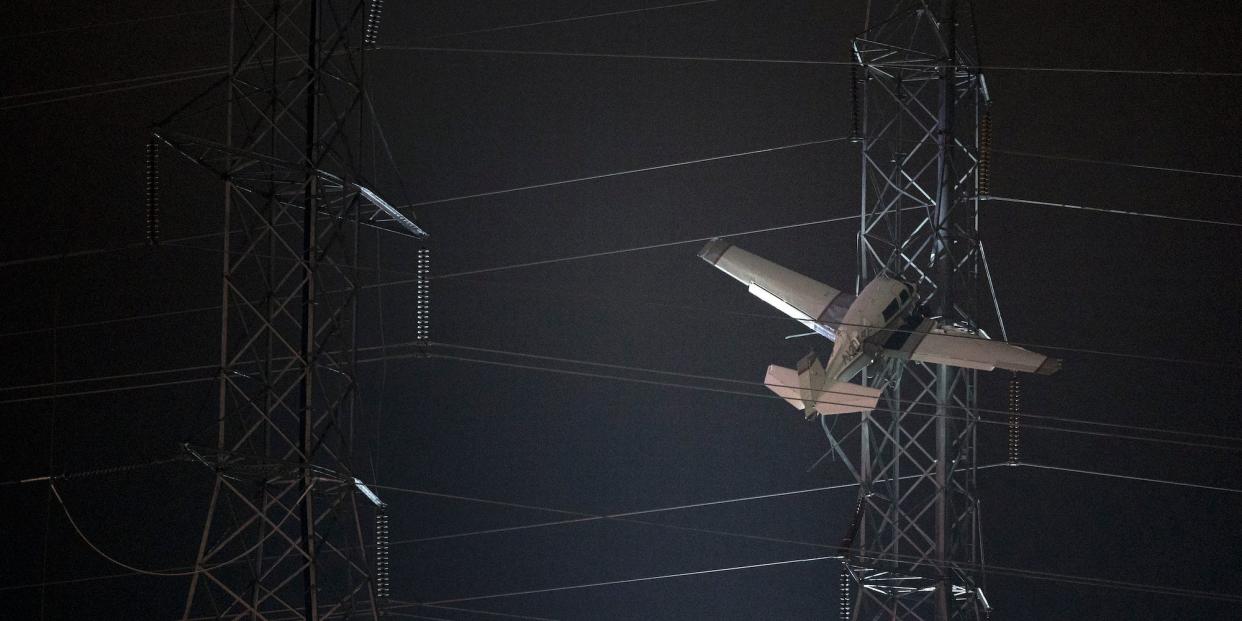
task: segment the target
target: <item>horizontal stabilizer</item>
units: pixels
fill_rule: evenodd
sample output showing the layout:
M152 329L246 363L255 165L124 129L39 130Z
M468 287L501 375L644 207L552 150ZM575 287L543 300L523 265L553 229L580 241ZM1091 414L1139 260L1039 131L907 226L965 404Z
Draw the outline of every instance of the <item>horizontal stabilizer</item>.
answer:
M815 414L828 415L867 411L875 408L881 393L880 389L844 382L827 382L820 362L813 360L810 365L800 364L802 371L773 365L769 366L765 378L765 385L773 392L810 417Z

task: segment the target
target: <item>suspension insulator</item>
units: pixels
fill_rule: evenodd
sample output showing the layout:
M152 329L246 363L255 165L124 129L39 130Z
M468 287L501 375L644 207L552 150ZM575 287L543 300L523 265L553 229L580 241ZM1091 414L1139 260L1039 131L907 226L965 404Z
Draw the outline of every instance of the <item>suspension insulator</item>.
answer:
M1008 464L1013 465L1018 465L1020 456L1019 452L1021 407L1021 377L1015 374L1010 378L1008 386Z
M859 65L855 64L850 64L850 90L852 117L850 139L851 142L862 142L860 111L859 74Z
M380 600L385 600L390 596L389 535L389 527L386 509L381 508L377 512L375 518L375 553L374 560L375 564L374 579L375 597Z
M365 48L374 48L378 39L379 25L383 9L383 0L371 0L368 4L368 9L363 36L363 43Z
M430 314L431 310L430 295L431 262L429 249L425 248L418 250L416 274L416 340L425 346L430 339Z
M978 191L979 196L990 196L990 170L992 129L991 124L991 109L989 104L984 109L980 123L979 134Z
M146 147L145 160L146 183L145 191L146 229L146 240L149 245L158 245L160 240L159 184L158 160L159 156L158 142L156 137L152 136Z
M851 580L850 573L847 567L843 566L841 571L839 591L839 617L841 621L851 621Z

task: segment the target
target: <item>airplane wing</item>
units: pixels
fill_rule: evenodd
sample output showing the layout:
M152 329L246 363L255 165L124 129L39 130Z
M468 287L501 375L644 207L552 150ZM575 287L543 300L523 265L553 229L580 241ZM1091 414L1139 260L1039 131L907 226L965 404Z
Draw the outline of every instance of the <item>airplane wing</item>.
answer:
M854 299L853 295L845 293L737 247L727 240L717 238L710 241L699 253L700 257L744 284L751 293L818 333L832 340L836 340L836 328Z
M936 326L918 342L910 353L910 358L917 361L990 371L999 368L1008 370L1049 375L1061 369L1062 360L1051 357L1000 341L990 340L969 331L949 326Z
M827 415L874 410L882 390L841 381L828 381L823 367L811 354L800 362L797 370L773 365L768 367L764 382L769 389L796 408L803 411L808 418L815 414Z

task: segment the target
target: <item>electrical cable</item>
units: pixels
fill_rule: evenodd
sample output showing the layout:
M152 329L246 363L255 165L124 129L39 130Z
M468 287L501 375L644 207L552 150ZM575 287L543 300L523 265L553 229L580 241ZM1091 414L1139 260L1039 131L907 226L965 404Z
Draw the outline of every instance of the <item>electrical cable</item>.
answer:
M1009 203L1054 207L1085 211L1142 217L1185 222L1235 227L1242 227L1242 222L1235 222L1187 217L1114 209L1104 208L1053 202L1030 200L989 195L979 197L979 200L1004 202Z
M119 379L128 379L206 370L219 369L217 364L169 369L164 369L94 377L65 379L31 384L0 387L0 392L7 391L43 388L52 388L60 386L101 381L109 381Z
M374 47L377 52L382 50L544 56L720 62L808 65L852 65L852 61L695 56L577 52L415 46L411 45L382 45ZM190 80L228 74L228 67L214 66L128 78L124 80L91 84L0 96L0 102L15 99L26 99L59 91L93 89L89 92L35 100L0 106L0 111L17 109L112 93L122 92ZM988 66L979 68L983 71L1015 71L1162 76L1167 77L1242 77L1242 72L1218 72L1132 69L1107 69L1051 67ZM131 84L107 88L99 87L124 81ZM929 65L920 65L918 69L928 69Z
M707 162L841 141L846 138L831 138L798 142L770 147L657 165L568 179L432 200L407 204L399 207L408 208L503 194L532 189L562 185ZM0 268L54 260L134 249L147 249L147 242L143 240L119 246L62 253L16 259L0 262ZM163 240L162 244L171 245L207 238L219 237L223 233L209 233ZM795 225L806 226L825 222L818 221ZM395 161L389 152L390 161L396 166ZM781 230L789 227L778 227L770 230ZM205 250L212 250L188 246L183 247ZM244 231L236 230L231 233L241 233ZM12 333L0 335L7 336Z
M770 399L780 399L777 395L692 385L504 362L418 351L414 353L390 354L357 360L358 365L391 360L431 357L619 381ZM757 386L767 386L760 382L587 361L443 343L430 343L435 346L535 359L684 378ZM1242 442L1242 438L1227 436L1085 420L1022 412L1021 417L1039 420L1098 426L1174 436L1198 437L1228 442ZM1242 446L1229 446L1181 440L1101 432L1044 425L1027 425L1029 428L1082 435L1232 451L1242 450ZM97 394L218 380L215 376L162 381L139 385L94 389L51 395L33 396L0 400L0 404L27 402L75 396ZM359 351L408 347L423 347L426 343L415 341L378 347L358 348ZM140 377L184 371L177 369L134 373L129 376ZM1012 414L1006 410L983 408L973 408L977 412L996 413L1008 416ZM980 418L978 423L1008 425L1008 421L993 421ZM912 416L935 416L929 413L910 412ZM816 403L835 403L829 398L815 400ZM212 364L188 369L218 368ZM949 406L950 409L961 410L961 406ZM964 415L951 418L965 420ZM891 411L884 408L876 408L877 411ZM7 387L11 390L23 387Z
M377 50L483 54L625 59L720 62L803 65L847 66L854 63L850 61L730 57L638 54L541 50L525 50L486 48L440 47L395 44L378 46ZM1242 77L1242 72L1091 68L1000 65L975 66L980 72L999 71L1092 74L1108 74L1176 77ZM920 63L915 68L922 70L932 69L935 65Z
M0 400L0 404L23 403L54 399L82 396L114 393L128 391L204 382L218 380L218 377L202 377L149 383L143 384L60 393L55 395L47 395Z
M462 597L431 601L430 604L441 604L458 603L498 598L547 593L625 584L712 574L795 564L807 563L825 560L839 560L843 557L833 555L821 556L727 567L635 578L613 580L566 586L545 588L492 594Z
M472 279L458 278L454 281L497 287L556 294L567 297L604 301L613 306L632 304L671 308L684 311L688 311L697 315L718 314L786 322L790 321L789 317L784 315L766 314L715 308L697 307L687 305L636 299L628 296L616 297L608 297L573 291L566 291L520 284ZM1031 342L1006 340L1002 341L1011 345L1077 353L1139 360L1201 366L1235 370L1242 370L1242 365L1210 361L1149 355L1085 348L1079 348ZM914 329L890 328L885 331L900 333L916 333ZM945 334L945 338L977 338L970 335ZM839 326L872 327L853 323L842 322L834 324Z
M796 386L788 386L704 375L670 371L624 365L510 351L490 348L434 342L430 342L430 346L481 353L485 353L563 363L578 366L590 366L616 370L655 374L694 380L702 380L751 386L768 386L786 388L800 388ZM1038 420L1075 423L1149 432L1184 435L1211 439L1242 442L1242 437L1234 437L1217 434L1209 434L1114 423L1098 422L1044 414L1028 413L1015 413L1007 409L985 408L976 407L971 409L976 412L1023 417ZM903 401L903 404L937 406L935 402L915 400ZM824 395L849 394L830 390L823 390ZM967 410L960 406L947 405L946 408L952 410Z
M767 153L810 146L846 141L849 137L832 138L811 140L752 150L645 167L527 185L503 189L421 201L399 206L399 208L409 208L440 204L543 188L620 176L666 169L683 166Z
M108 83L100 83L78 87L69 87L0 97L0 102L6 99L30 97L51 92L101 86L112 83L130 83L126 85L100 89L87 92L21 102L12 104L0 105L0 111L13 110L107 94L124 92L157 86L223 75L228 71L216 68L173 72L115 81ZM151 79L162 76L180 76L153 80Z
M788 317L713 308L706 308L629 298L615 299L575 292L568 292L508 283L459 278L466 273L459 272L451 275L458 281L483 285L544 292L586 299L606 300L611 304L638 304L673 308L701 314L732 315L778 321L788 321ZM1242 369L1242 365L1237 365L1212 361L1147 355L1096 349L1062 346L1031 342L1005 341L1013 345L1077 353L1139 360L1231 369ZM59 329L77 329L133 321L220 310L219 305L201 307L88 322L61 325ZM578 260L591 257L632 252L643 249L652 249L653 245L635 248L615 250L537 262L543 264L560 261ZM416 284L416 280L402 280L363 285L363 289L378 289L406 284ZM4 333L0 333L1 338L50 332L53 328L37 328ZM672 242L654 245L658 248L705 241L713 238L696 238L688 241ZM749 234L766 232L772 229L760 229L751 231L723 235L718 237L738 237ZM781 229L796 226L807 226L827 222L823 220L772 228ZM28 385L0 387L0 391L32 387ZM407 274L399 271L375 269L370 271ZM498 271L515 267L506 266L502 268L489 268L485 271ZM893 332L915 332L911 330L891 328ZM954 338L975 338L968 336L945 335ZM856 218L858 216L848 216L843 219Z
M1242 489L1230 488L1226 487L1175 481L1161 479L1095 471L1033 463L1024 461L1018 461L1015 466L1044 470L1081 474L1107 478L1145 482L1188 488L1237 494L1242 494Z
M443 498L475 503L526 509L575 516L574 518L487 529L421 537L393 542L393 546L505 533L562 525L577 524L599 521L613 521L633 523L664 528L735 537L834 549L838 546L708 529L702 529L634 519L634 517L770 499L857 487L858 483L852 482L788 491L762 494L616 513L598 514L530 505L392 486L372 486L380 489L435 498ZM1008 465L1007 463L982 465L975 469L988 469ZM923 475L906 475L896 478L902 480L917 478ZM876 483L890 482L889 478Z
M431 280L440 280L516 269L603 257L704 242L719 237L732 238L843 221L858 219L858 214L805 222L734 232L724 235L696 238L604 251L547 259L468 270L433 276ZM382 286L408 284L413 281L400 280L384 282ZM382 285L364 285L364 288ZM918 209L916 206L903 209Z
M775 385L752 381L639 367L509 351L497 349L435 342L430 342L431 346L476 352L503 355L569 364L577 366L592 366L618 370L655 374L697 380L703 380L752 386L798 387ZM1040 420L1099 426L1112 428L1192 437L1242 443L1242 437L1225 436L1221 434L1192 432L1127 424L1102 422L1039 413L1023 412L1015 412L1005 409L976 407L971 409L977 412ZM904 402L910 404L936 406L934 402L913 400ZM960 406L947 405L946 409L957 410L967 409ZM394 344L390 347L407 347L418 343ZM843 394L826 389L823 394ZM758 395L766 397L770 395Z
M100 22L75 26L14 34L0 36L0 40L27 38L102 28L178 18L188 16L227 12L228 7L213 9L205 9L166 14L142 18L135 18L105 22Z
M1242 174L1217 172L1143 164L1068 156L1043 154L1023 151L993 148L992 153L1000 153L1022 157L1104 165L1177 173L1238 179L1242 179Z
M826 65L850 65L849 61L810 60L731 57L693 56L613 53L556 51L540 50L523 50L480 48L440 47L394 44L377 46L376 51L409 51L443 53L457 53L559 57L656 60L752 63L761 64Z
M633 9L622 10L579 16L560 18L495 27L445 33L420 37L423 40L430 40L442 38L489 33L532 27L581 21L607 17L611 17L698 5L714 3L718 0L694 0L671 4Z
M426 604L399 600L390 600L393 604L418 606L439 609L473 613L477 614L507 618L518 619L522 619L532 621L558 621L546 617L522 615L470 608L466 608L443 605Z
M125 563L106 553L90 540L81 529L70 513L68 508L56 487L55 480L49 480L49 486L53 495L61 507L68 522L83 543L102 558L114 564L137 574L162 577L186 577L195 575L203 571L211 571L237 562L247 557L266 541L266 537L262 538L252 546L231 559L222 562L208 567L199 568L189 571L161 571L141 569Z
M538 371L640 384L743 396L764 399L782 399L776 395L707 387L581 371L577 371L435 353L415 353L395 356L392 358L437 358L504 367ZM1027 428L1032 429L1114 439L1138 441L1235 452L1242 451L1242 446L1231 446L1198 442L1077 429L1028 424ZM982 424L1007 425L1007 420L988 420L980 418L975 421ZM903 414L925 417L935 417L935 413L903 412ZM813 403L835 404L831 399L814 399ZM947 416L955 420L967 420L962 416ZM888 408L874 408L874 411L891 412ZM1220 440L1235 441L1239 439L1223 436ZM1165 433L1182 433L1160 430ZM1025 412L1021 416L1031 416ZM763 385L755 381L754 385Z
M1242 602L1242 596L1224 593L1145 584L1109 579L1093 578L1057 573L996 566L989 566L988 571L995 574L1030 579L1143 592L1225 602ZM711 569L616 580L603 581L573 585L460 597L427 602L433 604L457 603L600 587L735 571L828 560L845 560L841 556L829 555ZM892 554L878 560L885 561L894 558L903 558L924 561L928 559L906 555ZM959 567L978 569L975 563L954 563ZM871 560L867 557L857 555L854 559Z
M845 484L749 496L613 514L611 516L630 516L697 508L747 501L780 497L856 486L856 483ZM539 506L418 490L393 486L372 486L391 491L494 505L515 507L564 514L592 515L578 512ZM1077 469L1064 468L1023 462L1017 466L1061 471L1112 478L1123 478L1131 480L1238 493L1242 491L1232 489L1141 477L1134 477ZM115 574L44 582L35 584L0 586L0 591L17 590L49 585L66 584L132 576L142 573L136 571L126 574ZM1020 578L1035 574L1037 579L1051 579L1045 576L1065 576L1060 574L1048 574L1002 567L1001 573L1021 572ZM823 544L790 540L778 541L816 547L829 547ZM119 467L79 473L70 476L84 476L90 472L109 472L132 467ZM1094 585L1101 579L1087 579L1072 576L1081 583ZM977 470L1006 466L1014 467L1007 463L978 466ZM163 575L185 568L172 568L158 572ZM573 523L582 520L569 520L546 524ZM512 529L531 528L535 525L528 525ZM716 531L707 531L722 534L740 535ZM767 538L751 535L743 535L752 538ZM919 475L908 475L901 478L910 478ZM417 540L410 540L397 543L409 543ZM658 526L672 526L652 522ZM464 533L457 536L464 537L470 534ZM483 531L478 534L485 534L492 531ZM600 520L610 516L599 516ZM1178 594L1186 590L1178 590Z

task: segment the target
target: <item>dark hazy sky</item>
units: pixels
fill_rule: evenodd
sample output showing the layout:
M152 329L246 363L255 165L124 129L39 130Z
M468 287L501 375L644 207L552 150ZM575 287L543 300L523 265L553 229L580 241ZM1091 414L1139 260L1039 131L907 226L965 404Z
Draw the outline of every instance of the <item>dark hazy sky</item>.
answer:
M822 431L778 400L447 360L402 359L362 368L364 436L380 438L359 472L383 485L590 513L623 512L846 483L845 468L828 460L810 469L827 448ZM844 136L850 125L847 68L830 65L386 50L368 57L374 104L413 201L428 201ZM1239 437L1237 352L1242 342L1237 228L988 203L979 224L1012 340L1021 342L1206 362L1190 365L1067 351L1062 373L1025 382L1027 411L1085 420ZM0 262L142 242L145 128L206 86L197 80L7 109L80 91L19 95L217 65L226 59L224 11L25 36L14 35L223 7L214 2L32 2L16 8L0 33L6 196ZM1242 12L1229 2L979 0L977 22L994 110L996 149L1238 174L1242 77L1067 73L1013 68L1112 68L1236 72ZM770 362L790 366L812 346L826 356L829 343L782 337L803 331L695 257L694 244L435 281L433 335L436 342L757 382ZM859 147L838 142L431 205L418 209L439 275L855 214L858 209ZM646 516L652 522L786 540L777 542L611 520L393 546L394 599L433 601L815 557L841 538L853 508L853 490L803 494ZM141 248L0 267L3 387L204 365L203 377L218 360L218 315L213 309L53 331L60 326L218 305L220 256L208 250L168 246L157 252ZM1020 468L979 473L987 562L1003 567L1241 595L1239 495ZM390 45L761 59L846 60L851 36L862 27L864 2L720 2L451 37L434 35L640 8L634 1L444 2L388 0L379 40ZM211 424L215 390L209 382L13 403L49 389L0 390L0 480L129 464L164 456ZM186 579L131 576L20 589L15 586L126 573L84 547L39 483L0 487L0 618L172 618L180 613ZM838 564L825 561L471 602L461 606L557 619L836 618ZM120 475L65 481L59 488L89 536L122 560L147 569L191 564L212 479L206 470L173 464ZM995 154L992 187L996 195L1237 222L1240 179ZM1043 464L1239 488L1239 442L1177 435L1224 449L1026 429L1022 456ZM989 574L986 586L998 620L1230 618L1237 604ZM559 520L555 513L389 492L393 541ZM735 238L742 246L842 289L854 286L854 223L843 222ZM220 191L208 178L168 169L162 231L167 238L213 233L220 227ZM361 300L360 347L413 340L413 288L369 288ZM409 278L418 248L404 239L365 237L362 256L382 281ZM733 385L461 351L462 356L728 389ZM979 436L981 464L1004 460L1004 427L983 427ZM981 406L1003 409L1004 375L981 377ZM403 199L394 174L380 172L377 188L396 203ZM62 393L143 383L132 379L61 386ZM479 613L421 610L431 618L484 619ZM224 130L203 117L203 134Z

